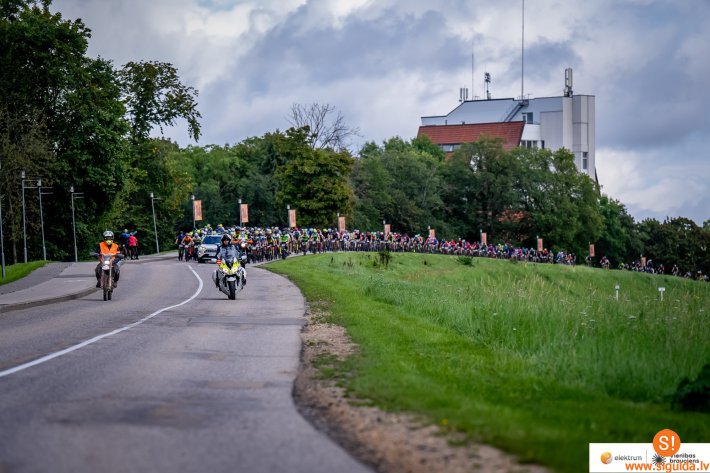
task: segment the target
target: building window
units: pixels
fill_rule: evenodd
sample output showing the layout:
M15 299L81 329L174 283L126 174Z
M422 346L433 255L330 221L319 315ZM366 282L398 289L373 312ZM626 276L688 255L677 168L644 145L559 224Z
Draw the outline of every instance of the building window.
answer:
M530 140L522 140L520 144L520 147L530 149L537 149L538 147L538 141Z
M525 120L525 123L532 124L533 122L533 112L525 112L521 114L524 122Z
M582 170L587 171L588 169L588 152L582 152Z
M454 145L450 144L445 144L441 145L441 147L444 152L453 152L454 150Z
M545 149L545 141L543 140L539 143L541 143L541 149Z

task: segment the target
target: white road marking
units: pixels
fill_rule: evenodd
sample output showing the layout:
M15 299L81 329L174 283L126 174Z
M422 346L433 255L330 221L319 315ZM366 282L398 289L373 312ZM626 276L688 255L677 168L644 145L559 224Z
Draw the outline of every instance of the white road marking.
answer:
M188 266L198 280L199 284L198 288L194 294L189 298L181 303L160 309L134 323L104 334L95 337L57 352L53 353L47 355L32 361L0 372L0 378L13 374L26 369L46 362L87 346L110 336L117 334L135 327L163 312L186 304L195 299L200 293L203 288L203 282L199 275L195 272L193 268Z

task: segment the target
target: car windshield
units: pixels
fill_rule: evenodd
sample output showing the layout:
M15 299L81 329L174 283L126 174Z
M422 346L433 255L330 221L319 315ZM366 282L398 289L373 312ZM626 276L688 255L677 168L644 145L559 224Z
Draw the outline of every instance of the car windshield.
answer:
M204 244L212 244L219 245L221 237L218 235L212 235L204 238L202 242Z

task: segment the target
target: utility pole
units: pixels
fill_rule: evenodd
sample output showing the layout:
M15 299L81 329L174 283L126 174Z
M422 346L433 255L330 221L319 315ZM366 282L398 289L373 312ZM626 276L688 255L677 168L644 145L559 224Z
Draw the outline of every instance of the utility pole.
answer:
M153 217L154 229L155 236L156 250L156 254L159 253L159 246L157 228L155 211L154 204L154 200L160 200L159 198L155 198L153 192L150 192L151 204Z
M191 199L193 203L193 232L196 228L196 223L195 204L195 194L191 195Z
M1 261L2 275L2 279L6 279L6 269L4 249L3 223L2 214L2 200L4 196L0 195L0 249Z
M70 187L71 200L72 218L73 236L74 250L75 262L78 262L78 253L76 235L75 210L74 198L83 198L83 192L75 192L74 186Z
M28 260L27 242L26 225L26 220L25 197L25 180L26 174L23 169L20 174L22 191L22 205L23 227L23 234L24 256L24 263L26 264Z
M41 226L42 245L43 255L43 260L46 261L47 259L46 251L45 236L43 216L42 195L48 195L52 192L46 193L42 193L42 179L38 179L37 184L39 199L40 216Z

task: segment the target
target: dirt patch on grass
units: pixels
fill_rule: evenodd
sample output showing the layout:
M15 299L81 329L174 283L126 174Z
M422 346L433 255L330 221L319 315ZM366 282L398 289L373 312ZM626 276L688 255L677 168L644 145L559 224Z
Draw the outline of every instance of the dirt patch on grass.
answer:
M357 347L349 338L344 328L324 322L324 314L310 306L307 312L308 324L302 332L303 349L300 370L295 382L294 397L301 413L321 430L325 432L361 461L384 473L477 472L545 473L549 471L537 465L523 465L517 462L514 457L490 446L471 443L463 434L447 431L445 425L435 426L422 419L409 415L389 413L368 405L364 401L348 397L344 390L336 385L337 377L330 366L333 360L342 360L356 352Z

